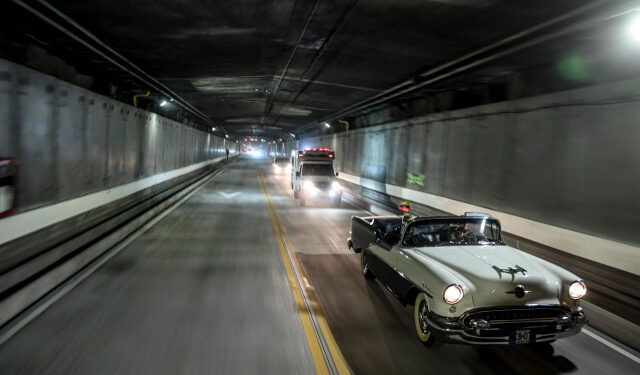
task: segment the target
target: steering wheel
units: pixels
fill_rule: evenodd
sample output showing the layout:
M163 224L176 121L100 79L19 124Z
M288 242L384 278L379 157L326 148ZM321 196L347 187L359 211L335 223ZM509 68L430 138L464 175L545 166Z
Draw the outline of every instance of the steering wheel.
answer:
M466 231L462 236L464 240L473 241L477 240L476 239L476 237L474 233L470 231Z

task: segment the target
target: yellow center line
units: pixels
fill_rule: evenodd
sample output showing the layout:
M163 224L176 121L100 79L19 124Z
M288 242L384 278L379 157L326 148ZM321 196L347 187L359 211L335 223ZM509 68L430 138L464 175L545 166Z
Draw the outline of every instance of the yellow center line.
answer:
M349 374L351 373L330 329L319 303L315 292L311 286L307 285L305 289L312 305L313 312L319 325L324 337L339 374ZM279 224L289 249L291 250L293 260L298 270L303 270L298 259L294 246L282 221L282 219L276 207L272 202L273 207Z
M289 283L307 341L312 357L317 374L320 375L330 374L322 352L318 338L315 333L309 314L303 300L302 294L298 287L292 267L294 267L289 260L274 214L263 179L258 169L258 176L260 184L265 200L278 245Z

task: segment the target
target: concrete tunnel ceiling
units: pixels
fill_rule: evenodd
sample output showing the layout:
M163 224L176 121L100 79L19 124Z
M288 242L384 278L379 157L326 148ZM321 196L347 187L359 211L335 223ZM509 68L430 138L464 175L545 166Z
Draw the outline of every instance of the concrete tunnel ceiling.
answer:
M305 1L297 0L195 1L128 1L73 0L54 4L57 8L84 26L111 47L129 59L192 104L231 134L242 135L251 133L277 137L328 117L347 106L376 94L421 72L584 5L584 0L553 2L482 0L359 0ZM480 73L484 78L514 70L531 63L532 55L520 54ZM455 81L441 81L440 88L452 82L458 87L475 84L479 78L477 70L456 75ZM536 58L545 57L545 53L538 53Z

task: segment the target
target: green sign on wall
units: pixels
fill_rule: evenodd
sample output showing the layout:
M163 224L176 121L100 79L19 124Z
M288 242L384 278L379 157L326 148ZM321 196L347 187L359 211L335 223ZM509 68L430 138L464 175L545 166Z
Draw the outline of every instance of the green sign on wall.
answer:
M425 176L421 174L411 173L407 173L407 183L420 186L424 186L424 182Z

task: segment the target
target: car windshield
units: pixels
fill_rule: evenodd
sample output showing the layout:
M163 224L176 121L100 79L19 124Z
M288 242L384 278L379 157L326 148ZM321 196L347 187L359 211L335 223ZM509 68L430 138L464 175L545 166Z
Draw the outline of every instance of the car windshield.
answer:
M500 225L497 220L489 218L453 218L451 219L437 219L419 220L409 225L405 233L403 243L408 246L436 246L459 245L488 245L503 244L501 236Z
M303 164L301 174L303 176L332 176L334 175L332 166L328 164Z

